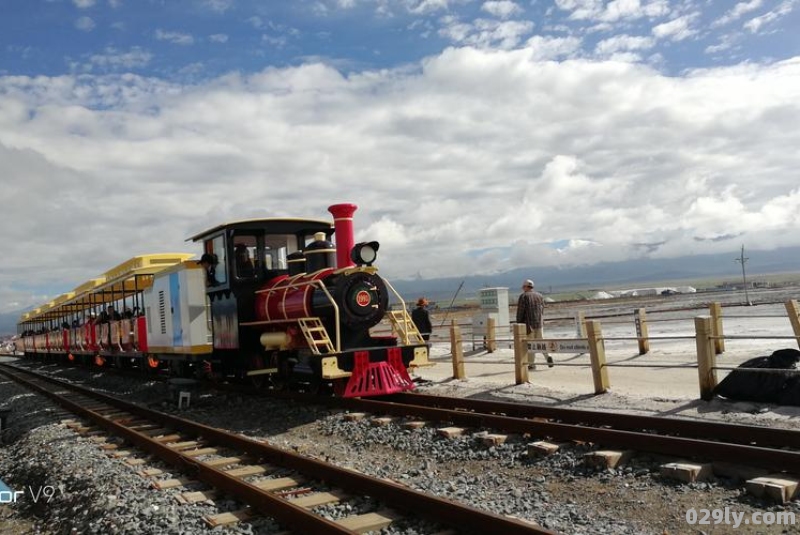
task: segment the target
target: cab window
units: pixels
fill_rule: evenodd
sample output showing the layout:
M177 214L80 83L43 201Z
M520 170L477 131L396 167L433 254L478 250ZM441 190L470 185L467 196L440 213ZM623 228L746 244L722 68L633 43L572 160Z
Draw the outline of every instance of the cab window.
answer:
M248 280L256 278L260 268L260 264L258 254L257 240L255 236L247 235L236 235L233 242L234 256L234 268L238 279Z
M216 263L214 266L214 273L217 284L224 284L228 282L226 255L225 243L224 236L218 236L212 239L212 254L214 255L214 259Z
M298 250L297 241L296 236L289 234L284 235L269 235L265 236L263 262L266 270L288 270L287 256L292 253Z

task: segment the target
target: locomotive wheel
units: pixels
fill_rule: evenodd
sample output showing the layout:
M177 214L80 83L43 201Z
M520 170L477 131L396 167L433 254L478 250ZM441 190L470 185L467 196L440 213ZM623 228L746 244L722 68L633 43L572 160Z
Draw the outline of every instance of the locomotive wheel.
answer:
M309 381L303 384L302 390L308 394L315 395L324 395L328 390L328 384L324 381L318 377L312 377Z
M267 382L268 375L260 375L248 376L249 381L252 386L257 389L264 388ZM257 370L265 368L264 362L264 358L260 355L255 355L250 358L249 370Z
M272 388L278 391L288 390L291 380L291 369L287 360L280 358L276 351L271 358L272 367L278 368L278 372L269 376Z

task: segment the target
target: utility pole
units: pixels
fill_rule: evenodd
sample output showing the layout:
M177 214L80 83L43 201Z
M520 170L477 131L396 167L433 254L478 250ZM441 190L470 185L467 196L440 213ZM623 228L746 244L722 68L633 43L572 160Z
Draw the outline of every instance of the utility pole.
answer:
M736 258L735 261L740 263L742 268L743 285L745 293L746 303L747 306L751 306L752 304L749 298L745 269L745 263L749 258L744 256L744 245L742 245L740 257Z
M446 321L450 311L452 308L457 297L463 286L466 280L462 280L459 286L454 295L449 307L448 308L440 326L444 326L445 322Z

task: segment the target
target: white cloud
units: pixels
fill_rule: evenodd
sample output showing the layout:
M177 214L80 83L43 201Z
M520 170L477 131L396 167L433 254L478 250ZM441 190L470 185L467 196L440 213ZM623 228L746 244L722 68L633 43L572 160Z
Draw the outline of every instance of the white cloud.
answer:
M266 43L275 48L280 49L284 48L287 43L287 38L284 36L275 36L267 34L262 34L261 38L262 42Z
M109 5L113 8L118 8L122 6L122 0L108 0Z
M590 20L606 22L615 22L625 20L634 20L642 18L656 18L670 14L669 0L612 0L606 3L602 0L555 0L555 4L559 9L571 12L569 18L575 20Z
M668 39L672 41L681 41L696 34L697 30L692 27L692 22L698 18L698 13L693 13L688 15L684 15L653 27L652 31L653 35L660 39Z
M204 0L203 3L209 9L216 12L223 13L232 7L234 3L234 0Z
M714 28L726 25L741 18L745 14L757 9L761 7L763 3L763 0L751 0L748 2L742 2L738 3L721 17L712 23L710 27Z
M191 34L181 33L182 32L167 31L160 29L156 29L154 35L157 40L163 41L167 41L174 44L186 46L193 45L194 43L194 38Z
M799 0L784 0L777 8L765 14L747 21L743 27L753 33L758 33L763 26L770 24L791 13L794 8L797 4Z
M524 10L516 3L509 0L498 0L484 2L480 9L498 18L506 19L512 16L521 14Z
M753 63L666 76L644 65L577 58L580 40L533 37L514 51L454 47L427 58L415 69L340 72L323 64L268 68L254 75L231 74L186 86L136 74L41 76L0 76L0 166L7 203L0 215L4 236L4 265L0 278L0 303L19 302L42 291L4 291L24 275L33 284L68 289L137 253L198 250L184 238L223 221L270 215L327 218L326 206L338 201L356 202L357 239L381 239L381 270L388 278L486 273L525 266L590 263L631 258L644 254L637 243L661 244L648 253L653 259L702 252L724 252L744 244L766 248L800 244L800 192L797 185L800 108L800 58L763 66ZM644 50L644 42L619 40L605 45L608 53ZM695 237L739 234L735 241L696 242ZM121 55L108 50L98 56L110 63ZM74 206L92 206L91 211L76 211Z
M735 33L733 34L724 34L719 36L717 44L707 46L704 51L708 54L714 54L734 48L740 40L740 33Z
M90 67L96 67L102 70L115 69L127 69L138 68L146 66L152 58L152 54L138 47L133 47L127 51L123 52L113 47L107 47L102 53L90 55L88 62Z
M83 16L75 20L75 27L79 30L83 31L88 32L92 31L96 25L93 19L87 16Z
M451 18L445 18L443 26L439 29L439 34L458 44L463 44L485 48L493 47L503 49L515 48L522 40L524 36L533 30L533 23L529 21L502 21L483 19L477 19L469 23L463 23Z
M581 39L574 37L559 38L553 37L545 37L537 35L529 39L526 43L526 47L532 54L531 58L538 61L568 58L575 56L579 51L582 43Z
M256 15L257 16L248 17L247 22L255 28L258 29L264 28L265 24L264 20L260 17Z
M447 10L451 0L406 0L406 3L408 11L415 14L426 14L438 11Z
M209 36L209 40L212 42L217 43L225 43L229 40L229 36L226 34L213 34Z
M638 50L647 50L651 48L655 45L655 40L649 37L624 35L618 35L599 42L595 48L595 53L601 56L608 56L620 52L624 52Z
M97 0L72 0L73 3L77 8L82 9L87 9L95 5L96 1Z

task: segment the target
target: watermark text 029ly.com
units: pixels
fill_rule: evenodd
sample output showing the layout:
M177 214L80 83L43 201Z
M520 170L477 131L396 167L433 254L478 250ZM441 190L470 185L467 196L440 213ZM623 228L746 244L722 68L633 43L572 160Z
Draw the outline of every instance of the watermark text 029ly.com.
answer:
M686 522L691 525L717 525L721 524L730 525L736 528L742 525L794 525L796 521L794 512L790 512L782 511L778 512L764 511L766 512L758 511L748 514L731 510L728 506L723 509L719 508L715 509L698 509L692 508L687 510L685 516Z

